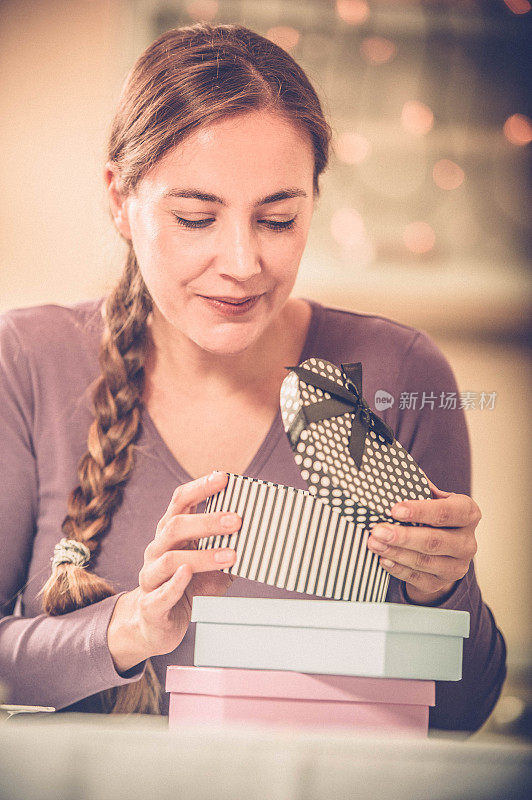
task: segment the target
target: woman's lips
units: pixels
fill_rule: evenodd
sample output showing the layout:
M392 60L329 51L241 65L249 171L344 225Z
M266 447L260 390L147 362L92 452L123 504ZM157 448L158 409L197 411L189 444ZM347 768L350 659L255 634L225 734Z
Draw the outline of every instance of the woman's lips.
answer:
M262 295L257 295L243 299L222 297L199 296L206 301L209 306L218 312L228 316L240 316L245 314L251 310L256 304Z

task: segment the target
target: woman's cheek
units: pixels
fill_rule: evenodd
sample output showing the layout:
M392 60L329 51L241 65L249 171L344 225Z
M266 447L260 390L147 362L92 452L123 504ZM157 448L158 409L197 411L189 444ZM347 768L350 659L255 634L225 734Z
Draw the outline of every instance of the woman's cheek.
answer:
M306 241L306 237L300 235L295 237L291 244L290 248L286 251L284 261L284 273L286 280L292 284L296 279L300 263L305 247Z

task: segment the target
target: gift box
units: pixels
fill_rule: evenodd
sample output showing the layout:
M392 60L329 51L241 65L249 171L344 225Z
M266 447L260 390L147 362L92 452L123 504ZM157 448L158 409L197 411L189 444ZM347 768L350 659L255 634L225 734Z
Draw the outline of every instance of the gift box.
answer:
M465 612L397 604L338 601L196 596L193 600L191 621L196 622L194 664L200 666L292 671L305 673L383 678L456 681L461 679L463 639L469 636L469 613Z
M411 456L394 437L393 431L369 406L362 394L362 362L343 364L339 367L323 359L309 358L296 367L291 368L281 387L280 400L283 424L301 473L309 488L309 492L336 508L348 519L356 521L361 510L375 512L380 520L394 522L387 512L394 503L409 499L431 499L431 492L426 475Z
M167 669L166 690L170 692L169 721L171 727L205 722L216 723L224 722L266 724L321 728L326 727L345 728L355 731L377 730L390 732L426 735L428 728L428 711L435 701L435 682L304 674L295 672L266 671L172 666Z
M431 498L431 493L426 476L406 450L394 439L393 432L370 408L362 396L362 367L360 363L337 366L321 359L311 358L290 370L281 387L280 402L284 427L308 491L231 474L225 489L207 500L205 512L232 511L243 517L239 535L213 536L198 541L198 548L229 547L236 550L236 561L226 572L281 588L337 600L384 602L390 576L380 565L378 556L366 548L373 523L383 521L399 525L387 512L394 503L406 499Z
M385 599L389 576L379 565L379 558L366 547L370 525L380 518L368 510L361 511L357 522L351 521L332 506L313 496L307 491L229 473L226 487L207 501L205 513L216 511L231 511L241 515L242 523L238 534L212 536L198 541L198 548L229 547L236 551L236 562L224 572L286 589L333 599L381 602Z

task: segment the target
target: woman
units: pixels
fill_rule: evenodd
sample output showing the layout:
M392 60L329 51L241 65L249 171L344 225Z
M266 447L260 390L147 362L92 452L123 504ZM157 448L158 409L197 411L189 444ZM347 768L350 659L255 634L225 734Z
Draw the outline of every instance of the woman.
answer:
M105 175L113 220L129 248L123 277L105 302L12 311L2 321L3 488L0 499L2 525L0 675L11 688L11 701L89 710L157 711L166 707L159 689L168 663L192 664L191 598L198 593L276 597L299 596L220 572L235 561L233 550L196 550L199 537L238 530L241 520L231 513L194 514L209 496L224 487L228 470L305 489L279 418L279 392L286 366L315 354L334 362L363 361L366 397L383 388L398 398L401 391L456 392L452 371L427 336L383 318L343 312L290 296L309 228L320 175L327 163L329 132L317 98L304 73L282 49L242 27L201 25L167 32L143 53L126 81L112 129ZM469 497L469 449L463 411L399 409L398 404L382 415L433 482L433 499L396 504L394 516L423 525L374 529L369 544L392 576L387 600L465 609L471 613L472 633L465 646L463 681L440 685L431 725L472 730L484 722L500 692L505 670L504 642L476 584L472 562L479 509ZM21 615L13 615L17 593L21 598ZM52 574L43 588L53 551Z

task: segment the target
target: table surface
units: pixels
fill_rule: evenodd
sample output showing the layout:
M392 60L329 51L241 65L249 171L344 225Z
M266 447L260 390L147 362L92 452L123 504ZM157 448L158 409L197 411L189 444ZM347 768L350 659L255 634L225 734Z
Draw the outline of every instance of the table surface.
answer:
M220 800L363 800L384 800L528 800L532 794L532 745L441 736L421 739L353 735L324 728L308 731L235 725L213 726L188 726L179 731L168 730L167 718L136 716L122 717L90 715L53 714L45 715L20 715L0 722L0 797L4 800L139 800L215 799Z

